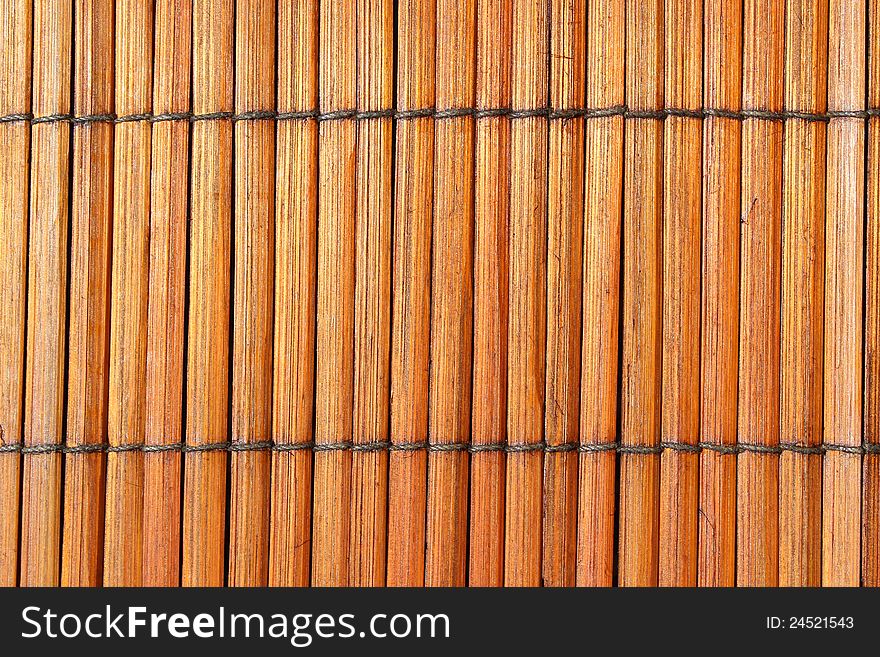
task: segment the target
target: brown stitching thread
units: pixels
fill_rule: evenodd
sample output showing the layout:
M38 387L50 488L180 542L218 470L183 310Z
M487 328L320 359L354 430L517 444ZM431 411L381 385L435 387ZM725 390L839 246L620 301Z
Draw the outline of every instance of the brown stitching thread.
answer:
M276 121L299 120L315 120L320 121L389 119L404 120L422 118L445 119L461 117L474 117L478 118L505 117L512 119L539 118L558 120L620 116L625 118L663 120L669 117L695 118L700 119L715 117L738 120L755 119L775 121L797 120L826 123L835 118L866 119L880 115L880 107L863 110L835 110L819 113L790 110L777 111L762 109L731 110L719 108L667 108L638 110L622 105L601 108L555 108L549 107L527 108L423 108L404 110L387 109L366 111L348 109L325 112L314 110L279 112L272 110L255 110L238 113L226 111L197 114L190 112L180 112L156 114L142 113L119 116L112 114L78 115L68 114L55 114L36 117L29 113L18 113L0 116L0 123L28 122L35 125L58 123L85 125L96 123L110 123L184 121L193 122L213 120L247 121L268 120Z
M394 114L394 118L401 120L405 120L421 118L434 118L435 114L434 108L419 108L421 109L399 110Z
M508 114L504 108L496 108L494 109L479 109L473 114L477 118L483 118L502 117Z
M695 444L680 442L660 442L660 448L664 450L668 449L685 453L698 453L704 450L697 444Z
M619 444L616 451L621 454L628 455L645 455L658 454L662 453L663 448L659 446L627 445Z
M117 445L101 444L67 445L55 443L28 445L13 443L0 445L0 453L43 454L59 453L64 454L141 452L168 452L191 453L218 451L236 452L259 451L274 451L283 452L296 451L331 452L341 451L360 452L467 452L473 454L490 452L517 453L562 453L567 452L590 453L613 452L630 455L642 455L661 454L666 451L697 454L707 452L732 455L747 453L779 455L786 452L808 455L821 455L834 452L856 455L880 454L880 443L864 443L860 446L831 443L810 446L787 442L771 445L744 443L729 444L702 442L696 444L679 442L662 442L658 445L631 445L618 442L580 444L576 443L549 444L545 442L509 444L505 443L459 443L395 442L385 441L362 443L347 441L327 443L304 442L290 443L278 443L270 440L255 442L222 442L198 444L173 443L165 444L130 443Z
M427 442L423 441L419 442L407 442L393 443L390 451L409 452L415 452L427 450L429 446Z

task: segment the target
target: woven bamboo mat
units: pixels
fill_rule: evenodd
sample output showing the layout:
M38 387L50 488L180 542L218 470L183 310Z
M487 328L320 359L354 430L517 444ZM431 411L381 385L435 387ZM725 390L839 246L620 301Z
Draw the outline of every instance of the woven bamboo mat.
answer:
M879 0L0 0L0 583L7 585L602 585L880 585L880 55Z

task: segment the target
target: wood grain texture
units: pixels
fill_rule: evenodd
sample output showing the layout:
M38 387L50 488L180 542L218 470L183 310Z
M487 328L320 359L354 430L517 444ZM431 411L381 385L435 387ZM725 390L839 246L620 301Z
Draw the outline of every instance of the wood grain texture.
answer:
M225 442L229 437L230 286L232 191L232 125L226 121L205 120L193 123L191 152L189 296L186 386L186 443L191 446ZM185 461L182 541L182 564L181 585L186 586L222 586L225 581L226 500L227 490L227 454L223 451L188 452ZM233 3L229 0L218 2L193 0L193 112L200 113L233 110Z
M488 444L506 440L507 429L509 250L511 120L507 117L479 117L475 127L474 328L472 425L472 441L476 444ZM471 455L468 583L472 586L502 586L504 574L504 536L506 457L502 452L478 452ZM482 107L507 106L511 101L513 0L479 0L477 7L477 26L476 103Z
M862 375L865 184L865 122L858 119L837 118L830 120L827 131L825 243L824 428L824 440L829 443L859 447L862 442ZM826 453L823 466L822 521L822 586L857 586L860 582L861 488L861 459L858 454L833 451ZM828 110L864 110L866 74L865 2L836 0L829 4L828 63Z
M24 444L62 444L64 439L64 389L66 356L67 272L69 221L69 166L70 126L63 123L34 125L31 129L31 178L27 273L28 277L24 425ZM57 586L60 578L62 461L60 453L23 455L21 493L20 586ZM33 83L32 111L36 117L69 112L71 107L72 4L58 1L35 4L33 15Z
M328 444L352 441L353 408L356 176L357 129L354 120L322 122L319 128L317 302L316 444ZM351 472L352 454L348 451L327 451L315 453L312 543L312 585L344 586L349 584ZM320 8L320 34L319 105L322 112L353 108L356 102L356 0L322 0Z
M184 442L184 368L186 356L185 339L189 201L190 127L186 122L163 122L152 125L149 292L147 338L145 443L151 445L178 444ZM178 586L180 582L181 518L181 455L174 452L146 452L144 458L143 585L148 586ZM155 26L153 112L184 112L190 109L191 99L192 0L163 0L155 5Z
M149 266L151 128L148 123L118 123L114 136L113 254L111 276L109 402L108 417L108 441L111 446L143 443L145 431L145 387ZM143 455L136 450L108 453L105 511L104 584L108 586L140 586L142 582L143 520ZM120 4L116 12L115 108L122 115L152 111L152 67L143 63L152 61L153 35L153 7L131 2Z
M73 126L70 249L70 295L69 299L66 440L67 445L101 445L107 432L108 370L108 347L113 161L113 126L106 124ZM67 454L65 461L61 583L65 586L98 586L102 581L105 479L105 456L100 453ZM73 56L74 76L73 111L79 115L106 114L113 112L113 29L113 2L80 2L75 3Z
M701 146L702 120L689 117L668 117L664 126L662 317L662 389L661 440L665 443L697 444L700 424L700 342ZM696 454L668 449L662 453L660 471L659 582L660 586L695 586L697 577L697 511L699 462ZM702 101L702 5L692 0L672 0L665 5L665 99L669 106L691 109L699 107Z
M620 280L624 121L622 116L589 119L585 126L585 175L581 375L580 424L580 441L582 445L608 444L617 441L618 369L620 325ZM609 586L613 584L616 493L616 455L610 451L579 454L577 586ZM594 108L623 104L625 93L625 0L600 0L587 3L586 104Z
M546 332L545 442L553 446L577 444L579 438L581 389L581 316L583 264L584 184L584 120L580 117L551 122L549 127L548 178ZM548 453L544 456L542 580L546 586L573 586L576 580L577 455L574 451ZM586 2L557 2L550 4L550 45L549 97L551 106L563 110L583 106L585 98L585 56Z
M431 256L433 204L434 146L435 122L428 117L399 123L396 130L395 192L391 358L391 439L395 444L422 443L428 438L429 358L431 315ZM427 501L427 453L420 451L391 453L389 461L388 549L386 583L390 586L423 586L425 579L426 505ZM400 109L415 109L433 106L435 99L436 0L401 0L398 5L398 60L397 105Z
M473 316L473 177L474 156L473 118L466 116L440 121L435 126L434 212L432 238L430 365L430 405L428 437L432 443L465 443L470 435ZM425 584L429 586L460 586L466 583L468 456L465 451L429 453L426 533ZM475 0L437 0L436 60L446 64L436 69L436 106L440 109L473 106L475 99Z
M275 127L270 121L238 121L235 126L234 176L236 181L233 226L234 241L232 394L231 399L232 441L244 443L266 442L271 432L272 381L274 250L274 207ZM265 451L233 452L230 458L230 487L228 583L232 586L265 586L268 582L269 508L271 454ZM239 113L275 106L275 0L241 0L236 5L236 64L235 110Z
M874 445L880 442L880 117L871 117L867 124L866 173L867 177L866 196L865 254L864 393L863 419L864 443ZM865 454L863 461L861 583L866 586L880 586L880 472L880 453ZM873 107L880 105L880 31L875 28L880 24L880 0L869 0L867 9L868 15L868 106Z
M274 377L273 382L272 435L277 442L287 444L311 442L313 438L315 370L316 254L317 121L303 120L277 124L275 215ZM275 451L272 457L272 482L269 557L269 585L274 586L307 586L310 580L312 456L307 450ZM305 111L317 106L318 0L279 3L277 9L278 111Z
M739 369L740 240L741 154L741 124L723 117L708 117L703 124L703 221L700 421L700 440L729 446L737 441L737 388ZM733 586L735 582L736 547L736 454L706 451L701 455L699 476L698 563L697 583L702 586ZM704 5L704 102L709 106L737 111L741 109L742 85L742 25L743 7L741 2L712 1Z
M655 119L631 118L626 120L625 133L623 206L623 289L622 310L624 315L621 375L621 443L628 446L657 447L660 437L662 215L663 123ZM625 586L656 585L658 580L659 487L660 459L656 454L623 453L620 458L620 491L618 584ZM657 0L640 2L629 0L626 6L626 95L629 106L637 111L662 108L664 95L663 5Z
M780 442L813 446L823 442L823 345L825 226L825 165L826 127L824 123L795 120L785 123L783 146L782 271L780 380ZM779 585L819 586L821 574L821 514L822 460L820 455L785 452L780 459L780 528ZM826 108L826 84L828 4L813 0L798 0L786 4L785 79L785 105L788 109L822 113Z
M782 124L749 117L742 124L740 230L741 242L738 426L737 441L773 447L779 444L779 433L782 155ZM779 513L778 456L774 454L744 453L737 458L737 585L774 587L778 581ZM783 105L784 3L778 0L766 6L751 0L744 0L742 107L781 110Z
M547 288L547 192L548 121L544 118L535 117L515 121L511 127L511 152L509 250L510 254L508 352L517 356L509 360L507 437L510 445L525 445L541 442L544 425ZM535 586L541 583L542 485L542 454L538 452L512 452L507 455L504 581L506 586ZM513 4L513 54L512 99L514 108L534 108L546 102L549 81L548 52L548 4L531 0L515 0Z
M387 441L389 428L391 279L392 169L392 121L388 118L359 121L357 141L355 291L355 341L353 438L356 444L373 444ZM388 458L387 451L361 451L353 454L352 464L350 581L352 585L379 586L385 583L387 516ZM357 106L362 112L392 108L394 95L393 64L394 8L392 0L358 0L358 83Z
M22 414L23 410L26 302L26 276L31 127L25 122L0 124L0 152L5 154L0 160L0 293L7 304L0 318L0 445L13 445L22 443ZM0 53L0 114L28 113L31 107L32 41L32 2L25 0L3 0L0 4L0 13L7 18L0 23L0 43L7 44ZM21 458L17 452L2 452L0 456L0 587L14 586L18 580L19 517Z

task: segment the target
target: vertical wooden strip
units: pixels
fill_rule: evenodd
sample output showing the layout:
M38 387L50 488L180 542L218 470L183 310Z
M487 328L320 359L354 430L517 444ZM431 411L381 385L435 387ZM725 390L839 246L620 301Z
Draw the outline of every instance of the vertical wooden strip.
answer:
M393 320L391 344L391 439L396 446L425 444L428 433L429 349L430 339L431 260L434 154L434 119L427 117L398 122L396 128L395 199L393 271ZM422 586L425 579L426 502L426 451L392 451L389 462L389 487L387 585L392 586ZM401 0L398 4L397 32L398 68L397 105L400 110L431 108L434 104L436 0Z
M824 372L824 437L826 443L859 448L862 442L862 384L864 240L865 122L856 118L831 118L827 131L826 233ZM822 586L858 586L860 582L861 488L861 459L858 453L831 450L825 454L823 473L822 552ZM829 5L828 108L831 112L865 109L866 21L864 0L833 0Z
M313 439L315 362L317 148L317 122L313 120L296 120L277 123L275 230L275 289L274 372L272 422L274 439L278 444L291 445L310 443ZM269 558L269 584L273 586L307 586L310 575L312 458L310 449L273 452ZM279 1L277 10L278 112L310 111L317 106L318 42L318 0Z
M701 384L701 440L714 445L733 446L737 438L737 404L739 323L741 122L730 118L711 116L704 121L703 142L704 169L703 176L702 323ZM736 545L736 454L724 451L704 450L700 457L698 584L705 586L733 586L735 581ZM704 101L707 107L737 111L741 109L742 83L742 1L711 0L705 4L704 27L705 59L706 63Z
M825 152L826 126L822 122L793 119L785 122L783 147L782 276L780 418L780 443L811 447L821 445L823 436L823 322L824 302ZM816 586L820 584L821 566L821 527L822 459L819 454L786 451L780 457L780 529L779 584L785 586ZM826 109L828 3L818 0L790 0L786 3L785 80L785 109L820 114Z
M509 360L508 383L508 442L512 447L541 443L544 422L547 268L547 119L543 117L517 118L511 126L510 179L510 279L508 351L518 357ZM507 455L505 540L505 586L534 586L540 584L541 570L542 489L541 485L542 455L540 451L513 451ZM514 110L535 108L546 104L549 73L547 63L549 4L535 0L515 0L513 6L513 55L512 98Z
M24 445L59 445L63 444L66 327L69 202L69 160L70 126L64 122L33 124L31 138L31 184L28 259L27 332L25 386ZM25 586L58 586L60 573L62 461L59 452L25 454L23 458L21 508L20 585ZM70 79L71 63L72 3L59 1L36 3L33 15L33 112L36 117L68 113L71 109Z
M582 301L584 198L584 119L577 117L551 120L549 130L549 175L547 235L546 359L545 440L550 449L544 458L543 583L548 586L571 586L575 584L578 458L575 451L551 451L559 446L577 446L579 435L581 391L581 305ZM586 1L554 1L550 7L550 104L554 111L562 112L583 106L585 95L585 57Z
M143 443L145 431L145 389L149 255L151 126L146 121L118 123L115 129L111 303L108 438L111 450L107 459L104 568L104 584L110 586L138 586L142 583L143 477L143 454L139 451L112 451L116 447ZM118 5L116 15L116 63L115 102L117 114L122 116L151 112L152 106L153 6L128 1Z
M655 118L628 118L626 122L623 233L623 315L624 319L621 392L621 444L619 556L618 580L620 585L656 585L658 580L659 483L659 457L651 451L659 447L660 430L661 300L661 272L663 123ZM626 98L631 111L650 111L662 108L664 97L663 3L659 0L628 0L626 8ZM648 453L632 452L627 448L648 448Z
M507 431L508 317L508 240L511 130L509 117L477 117L475 132L475 154L474 337L472 439L474 444L496 444L505 442ZM474 586L502 586L504 573L505 454L499 450L472 453L471 466L469 585ZM512 49L512 0L479 0L477 8L477 50L476 91L477 107L493 108L509 106L511 101Z
M740 223L741 246L738 423L737 442L774 449L779 440L780 327L782 168L782 123L756 118L746 118L742 123L742 156ZM737 584L747 586L775 586L778 580L778 456L772 452L743 452L737 458ZM769 4L745 0L743 15L743 67L742 102L745 109L781 110L783 103L784 6L782 0L775 0Z
M435 444L466 444L470 435L473 320L473 201L474 151L473 116L437 119L435 129L435 154L431 321L430 344L430 391L429 440ZM462 586L466 579L468 456L466 450L433 451L429 454L426 569L425 580L428 586ZM438 0L436 32L436 105L438 110L473 107L475 100L475 0Z
M266 443L271 436L274 255L274 198L275 126L270 120L246 120L235 123L234 279L233 358L231 411L233 444ZM230 509L228 582L230 586L266 586L268 578L269 508L271 452L263 450L234 451L230 458ZM235 110L238 114L275 107L275 0L238 0L236 8L236 87Z
M373 446L387 442L389 429L391 299L392 141L392 119L382 118L359 121L358 126L355 279L354 398L353 443ZM388 453L386 449L368 450L353 453L352 470L350 584L364 586L379 586L385 583L387 520ZM392 109L394 100L393 57L394 8L392 0L358 0L358 77L357 110L367 112Z
M622 116L589 118L585 126L585 174L581 392L580 407L580 443L583 451L579 454L577 584L581 586L609 586L613 585L615 517L616 455L606 447L617 441L617 430L621 232L623 176L624 120ZM624 103L625 35L625 0L592 0L587 3L587 71L586 106L598 108L620 106Z
M338 445L352 442L353 394L353 375L356 173L356 123L352 120L323 121L319 127L318 219L316 434L312 552L312 584L318 586L347 586L349 581L350 499L351 493L351 450L320 451L320 445ZM319 105L322 113L352 109L356 102L356 0L322 0L320 11L320 34Z
M232 175L232 127L229 121L211 119L194 122L192 134L190 221L189 309L188 314L186 443L190 451L186 454L184 484L182 586L219 586L224 585L227 457L225 450L203 450L204 446L225 442L228 438L229 335ZM193 6L193 108L195 114L233 111L233 0L195 0Z
M0 123L0 150L4 155L0 160L0 293L6 306L0 317L0 586L14 586L18 578L20 456L18 450L22 440L22 424L25 334L28 209L31 128L28 122ZM0 4L0 13L7 18L0 23L0 43L5 44L0 59L0 115L27 114L31 110L32 4L31 0L3 0Z
M107 122L73 126L73 181L71 196L69 344L68 355L67 445L74 446L103 444L107 430L108 358L108 332L112 195L113 187L113 126ZM97 453L69 453L65 458L64 511L61 584L67 586L98 586L102 581L102 557L104 514L105 454ZM73 107L75 115L105 115L113 112L113 3L106 0L77 0L74 13L74 84Z
M880 450L877 446L880 442L880 117L872 116L868 123L867 168L867 198L865 258L864 391L864 446L871 451L864 455L862 501L862 584L866 586L880 586ZM868 0L868 107L875 108L880 107L880 0Z
M184 439L183 418L188 231L190 126L187 120L154 123L152 137L149 297L147 345L146 402L146 446L179 445ZM176 451L147 451L144 455L144 519L143 586L178 586L180 581L180 526L181 454ZM158 114L189 112L191 103L192 0L160 0L155 11L154 90L154 112Z
M664 444L695 446L698 441L700 418L700 307L701 187L701 118L669 116L664 123L662 318L662 402L661 439ZM666 448L662 454L660 483L659 582L660 586L695 586L697 577L697 541L698 457L695 452ZM692 110L700 108L702 101L702 2L691 0L670 0L665 7L665 95L667 106Z

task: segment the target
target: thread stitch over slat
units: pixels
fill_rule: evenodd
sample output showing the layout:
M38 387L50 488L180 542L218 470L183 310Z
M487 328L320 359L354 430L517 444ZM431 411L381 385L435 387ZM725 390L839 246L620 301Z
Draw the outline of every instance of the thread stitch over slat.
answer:
M62 114L35 116L29 113L17 113L0 116L0 123L25 122L35 124L69 123L75 125L106 123L185 121L191 122L215 120L246 121L272 120L276 121L307 120L323 121L388 119L403 120L430 118L439 120L462 117L488 118L499 117L518 119L541 117L556 120L620 116L625 118L663 120L669 117L704 118L716 117L736 120L757 119L778 122L793 120L825 123L837 118L866 119L880 115L880 108L869 108L865 110L839 110L815 113L792 110L775 111L762 109L731 110L718 108L706 108L690 109L669 107L656 110L633 110L623 104L602 108L570 108L562 109L549 107L527 108L423 108L408 110L389 109L369 111L350 109L322 113L318 110L279 112L270 109L241 112L215 112L200 114L189 112L162 113L158 114L144 113L119 116L111 114L82 115Z
M554 453L575 451L585 453L615 452L619 454L636 455L659 454L666 450L698 454L705 451L731 455L746 453L778 455L787 452L809 455L822 455L829 452L836 452L857 455L880 454L880 443L865 443L859 446L832 443L810 446L793 443L780 443L774 446L751 443L728 444L701 442L696 444L677 442L663 442L656 446L625 445L618 442L585 444L567 443L552 445L543 442L524 444L494 443L463 443L391 442L355 443L351 441L328 443L303 442L291 443L277 443L273 441L248 442L223 442L199 444L172 443L168 444L150 444L138 443L115 445L104 444L68 445L53 443L30 445L15 443L0 445L0 453L42 454L57 453L68 454L130 452L177 452L184 453L218 451L236 452L255 451L312 451L316 453L345 451L358 452L378 452L382 451L405 452L427 451L432 452L467 452L473 454L488 452L521 453L532 452Z

